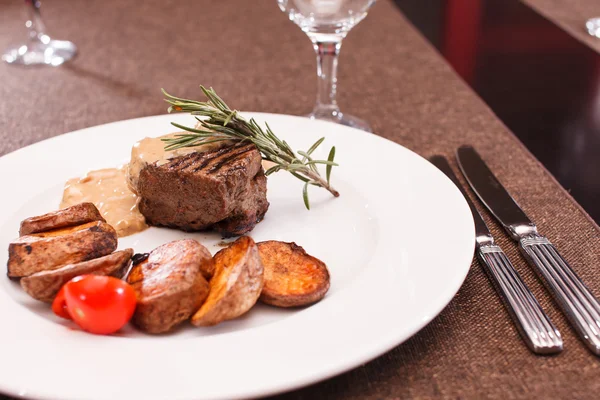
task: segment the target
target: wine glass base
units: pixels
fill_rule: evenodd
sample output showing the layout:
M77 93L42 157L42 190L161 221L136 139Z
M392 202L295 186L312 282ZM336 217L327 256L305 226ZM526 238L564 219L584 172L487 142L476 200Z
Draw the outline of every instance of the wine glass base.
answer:
M20 45L7 50L2 56L2 60L10 64L25 65L25 66L36 65L47 65L58 66L71 59L77 54L77 48L72 42L59 40L52 40L46 36L39 41L31 41L25 44Z
M587 30L589 34L590 35L597 38L600 38L600 18L592 18L587 20L586 25Z
M315 119L324 120L337 123L354 128L362 130L368 132L373 132L369 123L359 118L343 113L339 111L327 112L323 112L313 111L313 112L305 116L311 119Z

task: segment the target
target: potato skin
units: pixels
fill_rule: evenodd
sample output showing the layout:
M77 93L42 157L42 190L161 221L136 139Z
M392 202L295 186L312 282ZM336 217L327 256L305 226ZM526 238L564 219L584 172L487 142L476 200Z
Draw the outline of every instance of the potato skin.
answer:
M76 276L87 274L113 276L121 278L130 264L133 253L133 249L125 249L99 258L79 263L65 265L57 269L49 271L42 271L21 279L20 283L25 292L35 299L41 301L51 303L64 284Z
M117 247L117 234L113 227L103 221L94 221L82 225L27 235L21 237L9 245L8 276L14 278L28 276L41 271L56 269L64 265L81 262L111 254Z
M219 251L214 257L215 265L215 273L210 282L210 292L205 302L193 316L191 321L194 326L213 326L223 321L236 318L248 311L255 304L259 297L263 286L263 266L259 255L257 246L251 238L243 236L228 247Z
M295 243L290 243L275 241L266 241L257 244L264 267L264 276L265 282L260 299L261 302L278 307L292 307L305 306L316 302L322 299L330 288L330 277L326 265L320 260L307 254L303 248Z
M76 205L42 215L26 219L21 222L19 234L21 236L63 228L84 224L89 222L98 221L106 222L94 204L87 202L76 204Z
M165 333L189 318L201 305L208 295L209 285L203 275L203 271L211 270L210 266L213 262L210 252L196 240L186 239L172 242L160 246L152 251L147 259L132 267L131 271L127 277L127 282L131 284L136 292L138 302L132 322L141 329L149 333Z

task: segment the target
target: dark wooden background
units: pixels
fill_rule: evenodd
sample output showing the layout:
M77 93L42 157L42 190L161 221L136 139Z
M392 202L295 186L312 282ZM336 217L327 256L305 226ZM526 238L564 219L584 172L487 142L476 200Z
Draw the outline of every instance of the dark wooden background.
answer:
M587 211L596 221L600 221L600 55L518 0L395 0L397 4L412 22L440 52L451 65Z

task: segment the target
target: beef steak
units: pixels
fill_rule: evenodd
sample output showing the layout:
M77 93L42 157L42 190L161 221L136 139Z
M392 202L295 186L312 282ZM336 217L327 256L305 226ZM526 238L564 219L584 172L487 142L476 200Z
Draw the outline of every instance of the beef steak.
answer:
M150 225L171 227L189 231L207 230L211 228L219 232L225 237L241 235L253 229L256 224L262 220L269 206L266 196L266 178L261 163L261 156L254 144L238 143L233 145L201 152L195 152L171 159L161 165L155 163L146 165L141 171L137 185L137 192L140 197L139 209Z

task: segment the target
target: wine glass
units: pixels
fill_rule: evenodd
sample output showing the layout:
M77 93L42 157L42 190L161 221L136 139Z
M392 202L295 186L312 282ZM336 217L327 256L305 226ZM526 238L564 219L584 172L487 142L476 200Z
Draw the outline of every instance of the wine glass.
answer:
M350 30L366 16L369 9L375 2L375 0L277 0L279 6L282 11L288 14L290 20L297 24L308 36L312 42L317 56L317 65L318 87L316 104L311 114L307 115L312 119L324 119L371 132L370 125L365 121L341 112L336 101L338 58L342 41Z
M29 33L29 40L26 42L9 49L2 55L2 59L9 64L32 65L48 64L47 65L57 66L69 60L75 56L77 52L77 48L72 42L52 39L45 32L45 28L41 17L40 10L41 3L40 0L25 0L26 6L30 17L26 23Z
M586 27L589 34L590 35L595 37L600 38L600 17L594 17L596 18L591 18L586 21Z

